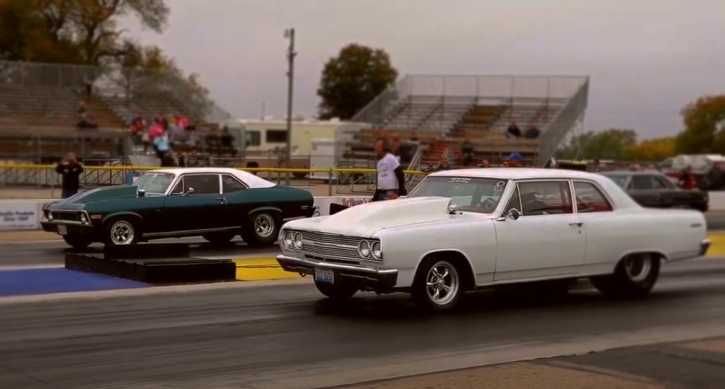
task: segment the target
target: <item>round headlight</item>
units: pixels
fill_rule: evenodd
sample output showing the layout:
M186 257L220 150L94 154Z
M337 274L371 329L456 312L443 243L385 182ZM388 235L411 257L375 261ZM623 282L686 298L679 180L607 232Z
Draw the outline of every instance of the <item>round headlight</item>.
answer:
M52 212L48 212L48 220L51 220L52 222L53 218Z
M379 259L383 258L382 257L381 244L379 241L377 241L372 244L372 246L371 251L374 258Z
M80 217L80 221L83 223L87 223L88 222L87 215L86 217L85 213L81 213Z
M297 250L301 250L303 248L302 235L302 234L298 232L294 234L294 246Z
M283 240L283 246L286 248L292 248L293 246L293 236L291 232L287 231L288 232L285 232Z
M369 242L364 240L359 243L358 248L359 255L365 258L369 257L370 253L370 244Z

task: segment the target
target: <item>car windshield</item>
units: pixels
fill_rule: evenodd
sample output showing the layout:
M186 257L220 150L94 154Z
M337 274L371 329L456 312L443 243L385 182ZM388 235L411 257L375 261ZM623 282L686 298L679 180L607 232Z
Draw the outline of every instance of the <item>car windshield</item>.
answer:
M619 186L623 188L626 181L628 177L627 175L606 175L606 177L607 177L613 181Z
M149 193L164 194L171 184L175 176L174 174L168 173L149 172L141 175L134 185L138 186L138 189L142 189Z
M409 194L408 198L433 196L451 198L451 203L457 206L458 210L485 213L490 213L494 212L498 205L504 192L508 181L504 179L457 177L427 177Z

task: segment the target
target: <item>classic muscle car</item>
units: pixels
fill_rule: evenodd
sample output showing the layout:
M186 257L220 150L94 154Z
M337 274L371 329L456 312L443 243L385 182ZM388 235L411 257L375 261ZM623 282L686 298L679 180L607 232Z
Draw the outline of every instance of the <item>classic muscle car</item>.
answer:
M613 181L601 175L577 171L553 169L498 168L443 171L429 175L404 199L360 204L333 215L288 222L280 232L281 254L276 259L285 271L312 276L319 291L327 297L340 300L349 298L359 291L373 291L377 293L408 292L423 306L443 311L454 308L465 291L523 282L559 280L566 282L580 278L589 278L600 292L614 296L637 297L647 295L657 281L661 262L689 259L704 255L709 247L705 217L698 211L642 208Z
M657 171L614 171L601 174L611 179L621 187L637 202L644 207L659 208L686 208L699 210L703 212L707 211L709 207L709 196L707 192L696 190L684 190L676 186L669 177Z
M77 249L82 249L94 242L100 242L110 245L129 245L153 239L194 236L201 236L211 243L226 243L239 234L247 244L255 246L272 245L276 242L282 223L287 220L312 216L314 199L309 191L277 185L252 174L229 168L184 168L180 169L163 169L146 172L133 184L95 189L83 192L64 200L46 203L42 208L41 223L43 230L60 234L69 245Z

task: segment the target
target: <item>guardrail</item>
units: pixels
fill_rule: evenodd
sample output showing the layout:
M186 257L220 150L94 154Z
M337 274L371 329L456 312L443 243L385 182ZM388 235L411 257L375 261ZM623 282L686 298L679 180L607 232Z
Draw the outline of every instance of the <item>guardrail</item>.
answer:
M238 170L256 173L267 173L258 175L264 178L281 183L284 179L286 173L304 173L308 175L315 173L327 174L328 179L322 180L328 186L327 195L331 197L334 193L368 193L374 189L375 177L375 169L363 168L319 168L315 169L281 168L235 168ZM56 165L16 164L0 164L0 187L20 187L53 188L60 187L61 181L60 175L55 172ZM129 175L163 168L143 166L117 166L84 166L84 172L80 178L81 186L86 188L127 184ZM406 169L405 174L416 175L426 175L427 172ZM295 180L302 186L312 185L313 180L309 179Z

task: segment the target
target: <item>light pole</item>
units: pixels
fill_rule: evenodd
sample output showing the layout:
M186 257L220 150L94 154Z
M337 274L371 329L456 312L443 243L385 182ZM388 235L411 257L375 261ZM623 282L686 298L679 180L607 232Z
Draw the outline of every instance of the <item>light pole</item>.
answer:
M292 126L293 104L294 74L294 60L297 54L295 51L295 32L294 28L285 30L284 37L289 39L289 46L287 54L288 66L288 70L287 74L288 78L287 114L286 153L285 160L287 169L291 169L291 148ZM285 185L290 185L290 173L288 170L285 175Z

